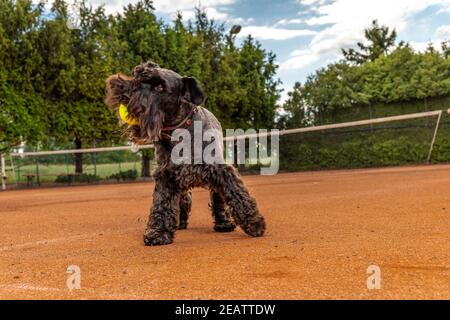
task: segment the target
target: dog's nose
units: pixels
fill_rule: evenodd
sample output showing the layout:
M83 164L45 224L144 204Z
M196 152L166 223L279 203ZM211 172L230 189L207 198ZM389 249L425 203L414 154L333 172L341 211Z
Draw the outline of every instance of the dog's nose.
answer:
M147 63L136 67L133 72L135 77L148 77L155 76L155 75L157 72L158 65L154 63Z
M158 71L155 69L146 68L140 72L139 73L139 77L145 79L153 78L158 76Z

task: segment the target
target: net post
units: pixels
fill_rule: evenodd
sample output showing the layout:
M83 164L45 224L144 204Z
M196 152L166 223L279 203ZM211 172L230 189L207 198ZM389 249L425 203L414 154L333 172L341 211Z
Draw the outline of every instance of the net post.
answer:
M5 157L3 153L0 153L0 159L1 173L1 177L2 183L1 181L2 186L2 190L6 190L6 178L7 180L6 171L6 166Z
M97 160L96 153L92 153L93 162L94 166L94 175L97 176Z
M16 186L18 184L18 180L17 178L15 166L13 160L13 158L10 154L9 159L10 157L10 163L14 179L15 183Z
M17 174L16 172L17 179L17 183L20 184L21 180L21 159L19 156L17 163L18 163L17 168ZM13 155L10 155L11 159L13 159Z
M38 186L40 186L40 177L39 162L37 156L36 159L36 181Z
M437 135L439 128L440 122L442 115L443 112L442 109L438 115L438 116L437 120L436 125L431 143L427 160L427 163L431 163L431 159L434 146L436 141Z

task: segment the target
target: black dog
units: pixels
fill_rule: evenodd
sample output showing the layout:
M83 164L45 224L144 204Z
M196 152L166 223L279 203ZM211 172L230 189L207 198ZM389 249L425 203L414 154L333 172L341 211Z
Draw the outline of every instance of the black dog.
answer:
M175 230L186 228L191 207L191 189L195 187L209 188L211 193L211 206L215 224L214 229L218 232L232 232L235 228L234 221L248 234L255 237L263 236L265 229L265 221L259 212L255 201L249 194L237 171L233 167L223 163L215 164L175 164L170 157L176 142L171 141L171 136L174 131L183 128L192 133L195 121L201 121L202 129L221 129L220 124L213 114L200 106L205 100L205 96L199 84L194 78L182 77L173 71L161 68L153 62L147 62L136 67L133 72L133 77L115 75L108 77L106 103L115 109L121 104L126 105L130 116L139 120L139 125L128 125L125 131L131 141L140 144L154 142L158 166L154 174L155 184L153 204L144 238L145 244L150 246L169 244L173 242Z

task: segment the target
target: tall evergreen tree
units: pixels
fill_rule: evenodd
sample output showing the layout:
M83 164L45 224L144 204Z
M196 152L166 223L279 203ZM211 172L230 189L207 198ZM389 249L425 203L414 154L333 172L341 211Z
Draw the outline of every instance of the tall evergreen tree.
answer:
M77 8L80 22L79 29L73 29L69 28L66 2L59 0L54 3L52 10L56 16L47 26L48 30L45 34L49 37L43 38L44 46L49 50L53 49L56 53L49 56L53 59L48 61L46 67L55 66L55 75L45 83L55 83L57 90L53 90L48 98L52 101L52 111L49 115L52 121L52 134L57 144L73 143L76 149L94 145L98 142L117 140L117 120L110 110L104 107L103 101L104 91L104 79L113 72L113 52L108 45L108 37L111 26L102 6L94 9L84 1L79 2ZM75 157L75 168L77 173L83 173L82 155L78 153ZM56 43L56 48L52 45Z
M22 143L26 142L32 147L45 140L47 124L45 102L35 91L35 84L38 79L39 67L43 57L37 46L44 8L44 4L33 5L31 0L4 1L0 1L0 152L8 151Z
M359 51L354 49L342 49L342 52L346 60L352 63L359 64L369 61L374 61L381 56L387 54L391 49L395 47L395 43L397 36L396 29L392 30L388 27L379 25L377 20L374 20L370 28L365 29L364 33L367 44L363 42L358 42L357 45Z

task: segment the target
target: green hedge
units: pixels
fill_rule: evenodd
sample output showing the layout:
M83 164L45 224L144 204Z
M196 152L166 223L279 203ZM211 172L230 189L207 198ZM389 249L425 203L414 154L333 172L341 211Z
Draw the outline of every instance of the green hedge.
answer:
M114 179L118 181L133 181L137 179L138 175L138 174L137 170L129 170L127 171L120 171L119 173L111 175L109 178L110 179Z
M280 169L292 171L305 170L376 167L426 163L427 158L436 122L436 116L418 119L379 124L379 125L350 128L343 130L328 130L321 132L284 136L280 138ZM432 99L385 104L376 104L369 106L357 106L340 110L320 113L315 120L315 125L323 125L416 113L435 110L447 110L450 106L450 97L440 97ZM450 162L450 116L444 111L431 159L433 163L445 163Z
M83 174L76 176L72 176L62 175L58 176L55 181L57 183L71 183L75 182L82 183L92 183L100 181L100 177L97 176L92 174Z
M377 167L424 163L427 159L430 144L419 141L413 137L407 136L399 136L399 137L382 140L376 137L371 137L364 139L355 139L337 144L321 145L317 143L296 143L286 141L280 145L280 169L290 171L324 169L355 168ZM432 160L435 163L450 162L450 137L442 137L437 140L435 146L433 153Z

